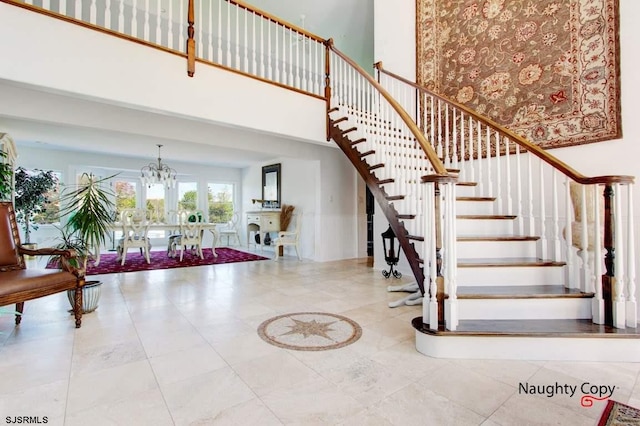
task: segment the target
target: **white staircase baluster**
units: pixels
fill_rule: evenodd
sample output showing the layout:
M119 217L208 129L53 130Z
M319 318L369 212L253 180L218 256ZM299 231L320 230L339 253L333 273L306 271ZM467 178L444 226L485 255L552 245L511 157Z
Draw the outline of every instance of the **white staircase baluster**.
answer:
M458 145L457 134L456 109L454 109L450 112L450 107L447 103L447 136L449 139L448 145L452 146L451 147L452 165L454 169L459 169L458 153L459 149Z
M50 0L43 0L42 3L42 8L46 10L50 10Z
M119 0L118 11L118 32L123 33L124 33L124 0Z
M546 210L545 195L544 164L542 160L539 160L539 194L538 201L539 207L540 225L539 229L540 231L539 250L538 257L543 260L547 260L547 251L548 245L546 231Z
M132 10L131 27L131 35L135 37L139 36L138 35L137 10L137 0L133 0ZM184 46L184 39L182 45ZM180 22L183 22L182 18Z
M227 1L226 26L226 62L225 66L232 67L231 39L231 3Z
M535 236L536 234L535 223L533 209L533 201L534 197L533 188L533 174L532 155L529 153L527 153L527 161L528 165L527 170L528 176L526 180L528 184L527 201L527 232L529 236Z
M148 42L150 37L150 33L149 14L149 0L145 0L144 20L143 33L143 39Z
M485 126L486 144L486 153L487 177L487 196L493 197L494 190L493 185L492 163L493 159L492 154L491 139L491 135L489 126Z
M499 214L504 214L502 198L503 187L502 186L502 172L501 170L502 156L500 155L501 151L501 140L500 136L497 131L494 132L495 144L495 150L496 172L495 171L496 179L496 198L495 207L497 208L496 213Z
M296 31L292 33L294 34L296 39L295 44L295 74L294 87L301 90L301 78L300 73L301 69L300 62L300 45L302 41L301 34Z
M510 155L511 148L509 143L510 139L506 137L504 139L505 145L505 149L506 181L506 193L507 201L506 199L507 207L506 215L513 215L513 200L512 196L513 190L512 184L511 161L511 153Z
M280 60L280 56L279 51L280 46L278 36L278 31L279 27L277 25L274 29L274 48L275 46L274 57L275 70L274 79L279 82L283 81L281 77ZM339 93L338 86L342 83L337 79L335 77L339 78L342 77L339 73L340 66L334 66L335 70L333 70L338 72L337 76L333 76L332 81L333 87L338 95ZM332 53L332 64L340 64L335 59L337 56Z
M217 59L218 63L223 64L223 59L222 38L222 31L223 23L222 16L223 18L222 5L222 0L218 0L217 27ZM182 17L181 20L182 23ZM181 31L182 33L182 28Z
M565 179L565 223L564 227L565 231L565 243L566 241L565 252L566 261L564 283L566 288L576 288L574 272L573 252L573 248L572 219L571 197L570 184L571 180L567 176Z
M517 231L517 235L524 236L524 228L523 205L522 182L522 176L521 157L520 146L516 144L516 150L515 154L516 158L516 199Z
M73 16L75 19L82 20L82 0L75 0L74 16Z
M581 184L581 191L580 206L581 216L580 220L581 224L581 242L579 254L582 261L581 272L580 290L584 292L588 292L590 277L590 270L588 250L588 230L586 186ZM597 192L597 191L594 187L594 191Z
M235 69L242 70L242 66L240 52L241 48L240 43L240 17L239 19L240 8L234 6L235 12L235 32L234 36L235 46L235 55L234 59Z
M561 261L561 246L559 216L559 207L557 174L557 170L554 168L552 171L552 209L553 243L553 261Z
M466 180L471 182L476 181L475 167L476 161L474 161L475 152L474 149L473 124L473 117L469 116L467 128L468 134L467 138L469 146L469 160L468 165L469 173Z
M252 38L251 42L252 56L252 62L251 69L253 75L264 77L264 66L262 66L262 70L260 72L258 69L256 56L256 52L258 49L256 41L256 33L257 29L256 20L256 16L255 12L251 12L251 26ZM259 52L261 57L264 57L264 52L263 47L261 42L260 45ZM259 21L263 21L262 19Z
M111 0L105 0L104 22L104 28L109 29L111 29Z
M249 50L248 31L248 14L246 10L243 10L244 22L244 35L243 42L244 40L243 47L243 66L242 71L248 73L250 72L249 65L248 48ZM238 7L238 14L240 10Z
M476 132L477 142L476 146L477 150L477 155L478 173L477 184L475 188L475 196L484 195L484 182L483 169L485 160L484 159L483 152L482 134L481 123L477 120L476 127Z
M155 43L158 45L162 45L162 33L161 20L162 22L161 16L162 12L161 11L161 6L160 1L157 2L156 13L156 22ZM202 7L200 6L200 15L202 15ZM201 37L199 41L201 45L202 42ZM200 2L199 1L201 6L202 2ZM201 30L200 33L201 35Z
M167 37L167 46L170 50L174 48L173 15L174 3L169 1L167 10L168 12L168 20ZM213 32L209 31L209 46L211 46L212 40L211 42L212 33ZM209 56L209 60L213 61L212 53L210 51ZM209 11L211 12L211 7L209 7Z
M468 174L467 170L467 162L466 157L468 154L468 149L465 130L465 122L466 122L464 113L460 112L458 120L459 120L459 126L460 154L460 163L459 167L460 169L459 180L465 181Z
M272 51L272 43L271 30L269 26L267 26L267 37L266 44L267 60L266 64L267 70L267 77L270 81L274 78L272 58L271 49ZM260 74L261 77L265 77L264 42L264 24L265 20L261 18L260 48L262 53L260 56L260 65L261 69ZM277 49L277 42L276 47Z
M613 305L613 325L617 328L626 328L626 314L625 310L626 306L625 285L626 276L625 275L625 253L622 220L622 193L620 184L616 183L613 188L615 205L613 214L615 222L614 224L615 260L614 259L615 267L614 266L615 273L614 288L612 289Z
M635 253L635 234L634 219L633 196L633 189L631 185L627 185L627 230L626 228L627 258L626 291L627 296L626 307L626 326L633 328L637 327L638 321L636 294L636 285L635 281L636 277L635 262L636 262Z
M599 206L602 201L602 196L597 185L596 185L592 194L593 200L592 202L594 210L594 239L593 256L594 260L593 264L594 278L594 296L592 302L592 312L593 322L597 324L605 324L605 311L603 295L602 280L603 271L602 242L601 228L602 226Z
M58 13L59 13L66 16L67 14L67 1L65 0L59 0L59 2Z
M97 13L96 0L92 0L90 6L89 21L92 25L96 25L97 21Z
M208 7L207 24L207 46L206 50L207 52L206 59L212 62L216 61L215 60L214 55L213 34L214 36L213 25L213 6L211 3ZM204 18L201 19L201 26L204 22Z

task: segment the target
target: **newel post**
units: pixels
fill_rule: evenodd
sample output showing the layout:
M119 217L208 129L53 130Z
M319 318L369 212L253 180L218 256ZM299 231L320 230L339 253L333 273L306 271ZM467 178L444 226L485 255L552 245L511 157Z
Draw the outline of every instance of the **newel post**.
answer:
M189 77L193 77L195 72L195 51L196 46L194 36L194 0L189 0L188 5L188 36L186 48L187 54L187 71Z
M330 82L331 84L330 75L330 47L333 43L333 39L329 39L325 41L325 84L324 93L326 104L326 132L327 142L331 140L330 132L329 113L331 106L331 89Z
M606 252L604 261L605 265L605 272L602 278L602 292L604 303L604 323L609 326L613 326L613 299L612 290L615 285L616 280L614 267L615 263L615 238L614 234L615 224L615 214L613 200L614 192L611 184L606 184L604 191L604 247Z

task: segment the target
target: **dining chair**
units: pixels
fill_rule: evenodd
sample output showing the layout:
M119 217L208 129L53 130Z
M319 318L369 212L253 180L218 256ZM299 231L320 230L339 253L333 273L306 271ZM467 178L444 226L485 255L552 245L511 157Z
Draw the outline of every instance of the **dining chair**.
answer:
M234 212L232 216L230 221L225 225L217 229L218 237L226 237L226 245L229 246L230 244L230 237L234 237L237 241L238 245L241 245L238 229L237 229L239 217L237 212Z
M148 264L150 263L150 256L151 244L148 236L149 226L149 222L146 211L142 209L124 209L121 215L121 219L123 236L118 243L117 252L117 261L121 261L121 266L125 264L127 252L129 248L139 248L141 252Z
M280 247L292 246L295 250L297 256L299 260L302 260L299 249L299 240L302 218L300 214L294 214L293 219L295 222L295 231L282 231L278 232L278 236L272 243L274 247L275 255L274 260L278 260L280 253Z
M180 261L184 260L183 259L184 252L189 246L192 254L198 254L201 259L204 258L202 250L203 229L202 225L203 225L204 216L201 211L193 211L186 215L186 221L182 216L181 218L179 228L180 237L177 243L180 248Z

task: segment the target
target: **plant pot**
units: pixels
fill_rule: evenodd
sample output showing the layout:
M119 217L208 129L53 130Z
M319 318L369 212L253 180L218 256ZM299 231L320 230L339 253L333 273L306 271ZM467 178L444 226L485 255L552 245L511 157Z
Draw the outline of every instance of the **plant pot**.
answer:
M82 310L83 314L92 312L97 308L101 293L101 281L87 281L83 287L83 303ZM75 290L67 290L67 294L69 302L73 309L74 303L74 298Z

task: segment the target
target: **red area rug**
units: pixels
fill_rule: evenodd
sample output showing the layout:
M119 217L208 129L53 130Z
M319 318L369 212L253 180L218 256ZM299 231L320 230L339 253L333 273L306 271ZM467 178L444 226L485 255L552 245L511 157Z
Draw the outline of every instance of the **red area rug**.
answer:
M92 275L150 270L168 269L175 268L221 264L228 263L245 262L269 259L265 257L229 248L216 248L217 257L213 256L211 249L203 249L204 259L200 259L197 255L193 255L189 252L184 253L183 261L180 262L179 257L173 258L168 257L165 251L152 251L150 254L150 264L147 264L143 256L137 251L131 251L127 253L125 264L122 266L116 260L117 255L114 253L102 254L99 266L96 266L91 262L88 263L86 275ZM56 268L52 265L48 265L47 268Z
M609 399L607 405L597 426L627 426L640 425L640 409L635 408Z

